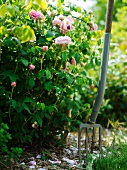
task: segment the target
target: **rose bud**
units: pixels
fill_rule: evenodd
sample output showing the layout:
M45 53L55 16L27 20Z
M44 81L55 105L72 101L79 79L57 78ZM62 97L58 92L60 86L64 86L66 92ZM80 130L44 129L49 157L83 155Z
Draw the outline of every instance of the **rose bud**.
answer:
M48 46L43 46L42 48L45 52L48 51Z
M12 82L11 85L12 87L16 87L16 82Z
M35 68L36 67L32 64L30 64L29 67L30 70L34 70Z
M96 86L94 84L91 84L90 89L92 89Z

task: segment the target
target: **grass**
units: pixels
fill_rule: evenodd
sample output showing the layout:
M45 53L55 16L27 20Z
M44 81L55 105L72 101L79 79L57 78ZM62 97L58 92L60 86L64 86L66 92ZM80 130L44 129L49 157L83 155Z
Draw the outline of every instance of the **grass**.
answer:
M114 148L110 148L106 149L106 151L101 158L96 158L93 162L92 170L103 170L101 169L106 170L127 170L127 144L120 144L115 150L115 146Z

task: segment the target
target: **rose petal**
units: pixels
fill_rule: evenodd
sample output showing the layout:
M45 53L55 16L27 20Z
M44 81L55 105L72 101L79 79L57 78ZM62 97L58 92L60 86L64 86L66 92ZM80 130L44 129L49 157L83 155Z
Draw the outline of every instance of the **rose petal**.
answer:
M36 162L34 161L30 161L29 164L34 165L36 165Z
M37 155L36 158L39 159L43 156L40 155Z
M29 168L34 169L35 169L35 166L29 166Z

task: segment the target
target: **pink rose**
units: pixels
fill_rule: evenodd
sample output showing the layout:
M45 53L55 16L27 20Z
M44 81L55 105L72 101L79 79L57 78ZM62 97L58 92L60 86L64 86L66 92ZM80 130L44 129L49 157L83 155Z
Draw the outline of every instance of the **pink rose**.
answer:
M55 17L52 23L54 27L55 26L58 26L58 28L61 24L61 19L60 21L59 17L55 16Z
M48 46L43 46L42 48L45 52L48 51Z
M16 87L16 82L12 82L11 85L12 87Z
M71 24L73 24L74 23L76 19L74 18L70 15L67 17Z
M67 17L66 17L61 14L62 15L56 16L55 17L52 23L53 23L53 25L60 28L60 32L63 33L65 33L71 30L74 30L74 26L72 25L75 21L75 19L70 15Z
M72 22L72 21L68 19L70 18L65 18L62 22L60 26L60 32L65 33L69 31L70 30L74 30L74 25L73 27Z
M30 70L34 70L35 68L36 67L32 64L30 64L29 67Z
M39 11L31 10L29 14L32 19L37 20L41 18L42 19L44 19L45 18L43 14Z
M71 44L71 38L67 36L59 36L61 37L57 37L55 40L55 44L62 45Z

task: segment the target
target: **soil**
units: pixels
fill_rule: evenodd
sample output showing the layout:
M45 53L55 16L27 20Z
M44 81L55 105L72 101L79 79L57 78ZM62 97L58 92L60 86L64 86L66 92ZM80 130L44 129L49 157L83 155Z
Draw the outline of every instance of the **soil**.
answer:
M84 146L85 140L85 134L86 133L82 132L81 141L81 146L82 158L80 162L79 160L78 147L78 136L77 132L72 132L74 133L69 133L68 138L68 144L61 146L56 146L54 145L55 141L52 141L46 143L48 144L40 148L40 152L37 151L36 146L28 147L24 147L23 149L24 151L22 155L18 160L19 161L13 161L15 160L11 158L10 162L8 165L7 161L0 160L0 170L33 170L78 170L85 169L86 156L85 145ZM118 143L118 141L127 142L127 129L123 128L121 128L112 131L108 129L104 129L103 131L102 146L102 150L104 150L106 146L111 146L113 142ZM98 144L99 135L96 131L96 135L93 152L96 156L99 156L99 142ZM90 144L88 147L88 151L90 151ZM91 143L91 139L90 137L89 143ZM4 160L6 160L6 156L4 156Z

